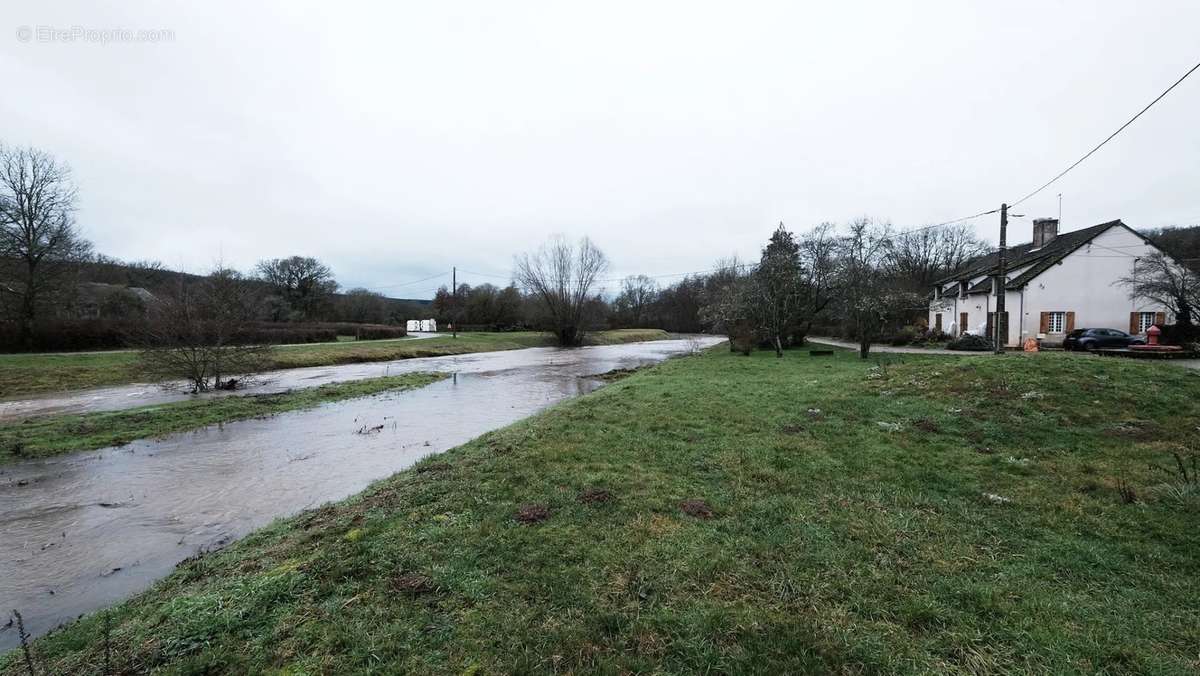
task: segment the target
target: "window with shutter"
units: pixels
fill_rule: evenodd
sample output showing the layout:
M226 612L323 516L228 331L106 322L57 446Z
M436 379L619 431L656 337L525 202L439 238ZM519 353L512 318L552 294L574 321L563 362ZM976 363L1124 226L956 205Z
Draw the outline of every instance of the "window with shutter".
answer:
M1155 324L1156 320L1156 313L1152 312L1138 312L1138 321L1136 329L1136 333L1141 334L1146 332L1149 328Z
M1064 333L1066 326L1066 312L1050 312L1046 313L1047 319L1047 333Z

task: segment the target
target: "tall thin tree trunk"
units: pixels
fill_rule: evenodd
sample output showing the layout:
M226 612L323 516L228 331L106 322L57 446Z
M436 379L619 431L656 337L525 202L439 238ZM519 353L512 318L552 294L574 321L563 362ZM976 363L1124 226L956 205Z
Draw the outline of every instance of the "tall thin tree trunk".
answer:
M865 335L860 335L860 358L864 359L868 358L871 344L870 338Z
M34 326L36 318L36 300L32 291L27 290L22 298L22 302L20 324L20 341L24 350L32 352L35 348L34 341Z
M34 337L33 333L36 316L36 291L34 281L36 277L36 263L32 260L27 260L27 274L21 302L20 317L20 343L26 351L34 351Z

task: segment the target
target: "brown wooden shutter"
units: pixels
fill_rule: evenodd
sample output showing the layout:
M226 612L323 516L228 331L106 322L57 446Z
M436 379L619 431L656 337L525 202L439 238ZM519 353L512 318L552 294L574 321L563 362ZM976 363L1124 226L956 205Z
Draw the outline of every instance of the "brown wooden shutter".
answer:
M1075 312L1066 312L1065 328L1065 332L1069 333L1074 330L1075 324Z
M1129 332L1131 335L1135 335L1139 333L1139 312L1130 312L1129 328Z
M1155 315L1155 324L1159 326L1160 328L1165 325L1165 312L1157 312Z
M935 330L938 334L942 332L942 314L938 312L935 316Z
M1040 317L1039 332L1044 334L1049 332L1049 320L1050 312L1041 312Z

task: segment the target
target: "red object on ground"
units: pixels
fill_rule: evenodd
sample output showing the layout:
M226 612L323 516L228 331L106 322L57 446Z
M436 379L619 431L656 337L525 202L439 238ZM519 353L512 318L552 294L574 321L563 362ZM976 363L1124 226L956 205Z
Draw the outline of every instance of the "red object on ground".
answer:
M1172 345L1162 345L1158 343L1159 337L1162 331L1158 326L1154 325L1146 331L1148 344L1144 345L1130 345L1128 349L1141 352L1171 352L1182 351L1183 347Z

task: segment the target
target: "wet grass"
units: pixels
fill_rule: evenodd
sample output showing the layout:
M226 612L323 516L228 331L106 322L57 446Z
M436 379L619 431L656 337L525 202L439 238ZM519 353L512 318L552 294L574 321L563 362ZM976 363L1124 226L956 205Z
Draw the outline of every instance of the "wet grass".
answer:
M6 423L0 430L0 464L70 452L118 446L137 440L190 430L214 424L272 415L289 411L315 407L323 403L393 391L421 387L446 377L442 374L415 373L337 383L275 394L226 396L142 407L118 411L36 417L23 421Z
M670 361L400 472L353 498L278 522L217 553L189 561L156 587L111 611L113 668L116 672L217 673L967 673L1194 674L1200 666L1200 493L1170 472L1170 453L1195 451L1200 413L1200 374L1171 366L1062 354L951 357L885 354L865 363L846 353L815 359L800 351L743 357L718 350ZM49 673L96 673L104 651L103 622L94 615L33 644ZM0 656L3 674L21 674L19 654Z
M273 350L270 368L277 369L379 361L547 346L553 344L552 336L538 332L479 333L461 333L458 338L444 337L417 340L410 338L367 341L349 341L280 347ZM0 355L0 399L36 394L125 384L145 380L137 371L137 355L132 352L19 355L15 354ZM630 329L598 332L588 336L588 344L601 345L663 339L670 336L665 332L655 329Z

